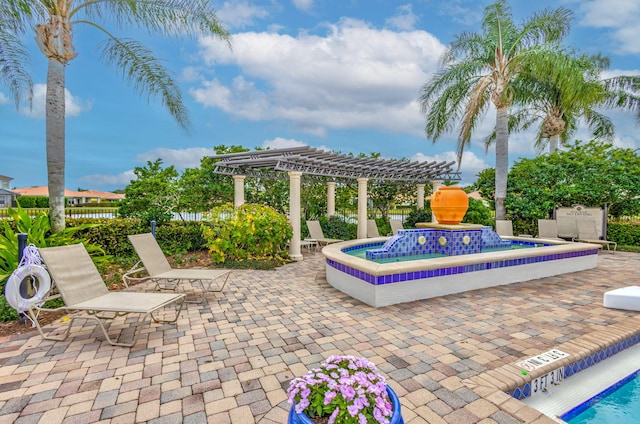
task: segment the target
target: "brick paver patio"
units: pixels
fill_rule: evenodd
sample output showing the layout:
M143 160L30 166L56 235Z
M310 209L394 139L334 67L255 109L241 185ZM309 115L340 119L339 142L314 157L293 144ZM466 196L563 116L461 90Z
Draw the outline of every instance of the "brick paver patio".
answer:
M0 423L146 423L283 424L287 418L286 389L289 381L332 354L364 355L377 364L401 399L405 423L482 423L553 422L524 404L467 384L469 379L604 328L613 328L638 316L637 312L607 309L602 306L603 292L615 288L638 284L639 254L619 252L614 255L601 252L597 269L555 277L382 308L369 307L332 288L324 279L324 263L321 253L307 253L304 260L273 271L234 271L223 293L208 295L208 305L189 304L176 325L150 325L133 348L111 347L91 322L77 321L68 340L61 342L43 341L36 332L0 340ZM110 327L112 335L129 326L121 320ZM151 285L139 285L135 290L151 290ZM60 322L46 328L63 327Z

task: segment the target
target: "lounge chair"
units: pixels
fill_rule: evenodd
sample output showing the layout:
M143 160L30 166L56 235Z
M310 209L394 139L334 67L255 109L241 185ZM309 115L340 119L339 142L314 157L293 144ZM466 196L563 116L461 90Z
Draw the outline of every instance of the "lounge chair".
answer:
M52 311L52 309L38 308L29 308L28 313L43 338L47 340L62 341L68 337L73 321L79 319L96 320L106 339L111 345L130 347L135 345L141 329L149 316L156 322L175 323L182 309L185 298L185 294L149 293L141 293L122 291L110 292L107 288L85 247L81 244L66 246L43 248L38 250L53 280L54 286L59 294L51 297L61 297L66 305L55 310L83 311L89 314L78 314L71 317L65 332L60 336L45 335L37 319L37 309ZM140 317L130 343L124 343L110 337L104 324L106 320L111 320L120 316L137 313ZM175 304L176 308L175 318L168 320L157 319L154 313L171 304Z
M345 240L337 239L325 238L321 227L319 221L316 220L306 221L310 236L311 239L316 240L319 246L323 246L334 243L340 242Z
M390 223L392 232L392 235L397 235L398 231L405 228L403 226L402 220L394 219L390 219Z
M367 220L367 237L370 238L376 237L380 237L379 231L375 219L371 219Z
M553 240L566 241L558 236L557 225L557 220L538 219L538 238Z
M579 220L575 222L577 223L578 235L577 241L581 242L588 243L598 244L602 246L606 246L608 251L611 251L610 247L612 244L614 248L612 253L616 253L615 252L617 248L617 242L605 240L600 238L597 231L596 224L594 221L586 220Z
M199 283L204 292L219 292L223 290L231 271L227 269L200 269L188 268L184 269L172 268L152 233L129 235L128 237L140 259L132 268L123 275L125 286L134 281L152 281L156 283L156 288L164 290L177 290L180 282ZM146 271L147 275L142 277L133 277L142 271Z
M500 236L511 237L515 236L513 234L513 230L512 221L508 220L496 220L496 233Z

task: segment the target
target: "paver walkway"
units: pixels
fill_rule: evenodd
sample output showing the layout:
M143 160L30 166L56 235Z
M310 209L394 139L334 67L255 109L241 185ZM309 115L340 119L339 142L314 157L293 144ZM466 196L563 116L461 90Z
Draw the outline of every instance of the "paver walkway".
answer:
M0 340L0 423L171 423L258 424L285 423L289 407L285 399L288 382L333 353L366 356L379 366L400 398L406 423L518 423L526 420L465 387L462 380L550 349L554 346L637 315L637 312L606 309L601 305L604 291L637 283L640 254L619 252L613 255L602 252L596 269L555 277L382 308L369 307L332 288L324 279L324 262L321 253L308 253L303 261L272 271L234 271L223 293L208 295L208 305L189 304L176 325L151 325L132 349L107 345L93 323L76 322L70 338L62 342L43 341L36 333ZM543 417L533 417L530 422L549 422ZM128 325L113 325L114 334ZM139 285L135 290L151 290L151 286ZM62 327L61 322L47 328Z

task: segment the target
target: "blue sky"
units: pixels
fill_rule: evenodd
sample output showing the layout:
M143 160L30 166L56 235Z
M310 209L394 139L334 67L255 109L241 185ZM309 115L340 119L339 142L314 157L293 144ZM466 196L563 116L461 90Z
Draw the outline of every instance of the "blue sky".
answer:
M146 35L109 27L116 36L138 39L162 58L178 80L194 126L190 134L183 132L158 102L147 103L123 80L119 72L102 64L96 52L101 35L87 25L75 27L74 40L78 57L67 65L66 187L109 191L125 187L134 176L133 169L159 158L180 170L198 166L203 156L212 154L216 145L241 145L248 148L308 145L349 154L380 152L384 158L408 158L414 160L455 160L456 134L447 134L435 144L424 135L424 120L417 103L420 88L438 68L439 58L449 42L464 30L478 31L487 0L243 0L215 1L219 16L232 34L232 50L217 39L150 38ZM510 0L516 22L546 7L566 6L575 13L567 43L587 53L602 53L611 59L611 67L603 76L640 75L640 2L625 0ZM47 184L45 141L44 98L47 64L30 35L25 41L31 52L30 68L35 84L34 108L16 111L6 89L0 86L0 174L14 178L10 187L26 187ZM477 172L494 165L495 150L484 151L483 138L493 127L496 115L490 110L460 163L464 184L475 181ZM616 123L616 146L640 148L640 137L634 115L619 111L604 111ZM522 157L535 157L532 134L521 133L510 136L510 162ZM582 128L574 137L587 141L589 134Z

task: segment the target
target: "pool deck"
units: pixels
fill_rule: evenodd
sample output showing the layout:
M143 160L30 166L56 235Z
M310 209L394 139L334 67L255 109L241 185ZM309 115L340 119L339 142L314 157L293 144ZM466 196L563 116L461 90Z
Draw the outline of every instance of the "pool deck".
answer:
M599 253L597 268L559 276L379 308L370 307L331 287L324 278L324 258L320 252L309 252L302 261L271 271L237 271L232 274L223 293L207 294L208 304L188 304L177 325L153 325L144 330L134 348L110 347L92 322L76 321L70 338L62 342L43 341L36 332L0 339L0 423L147 423L285 424L289 408L286 397L287 383L332 354L365 355L377 365L401 399L403 417L407 424L431 423L552 423L556 422L501 391L518 378L513 363L560 346L573 355L582 355L603 343L611 343L627 334L640 332L640 312L609 309L602 306L604 291L639 284L640 253ZM152 291L152 285L136 285L135 290ZM60 321L46 328L63 327ZM113 324L114 334L123 325Z

